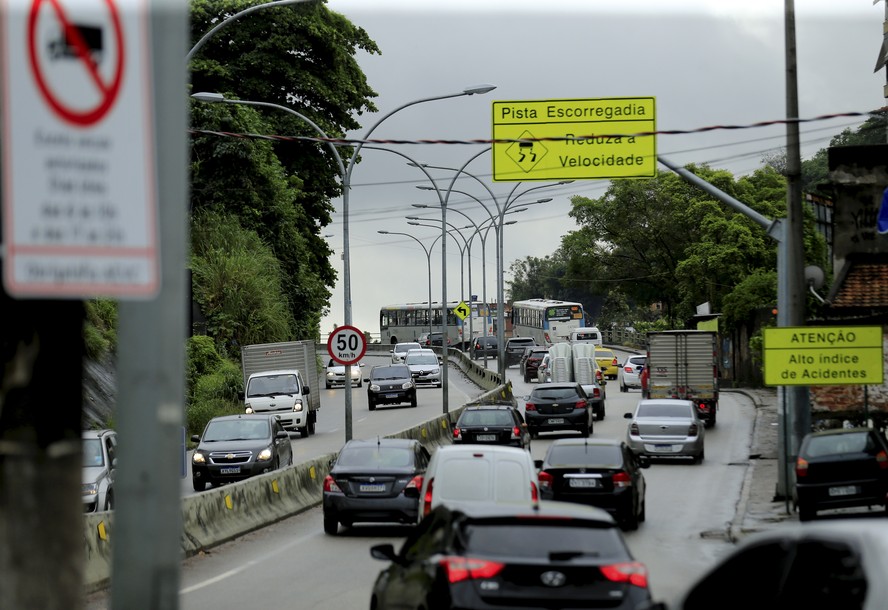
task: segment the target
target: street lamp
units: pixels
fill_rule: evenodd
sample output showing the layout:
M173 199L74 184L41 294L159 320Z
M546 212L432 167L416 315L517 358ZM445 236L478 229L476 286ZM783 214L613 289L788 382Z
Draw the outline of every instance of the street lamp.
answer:
M382 116L369 127L353 150L347 162L344 162L336 146L330 142L329 136L316 124L311 119L289 107L273 103L230 99L219 93L196 93L191 96L196 99L208 102L217 102L273 108L287 112L303 120L324 138L331 149L338 165L343 189L342 197L343 229L343 251L342 255L343 267L344 319L345 326L352 326L352 310L349 237L349 197L351 186L351 176L360 151L364 143L378 126L388 118L401 110L417 104L457 97L488 93L497 87L493 85L478 85L466 88L460 92L418 99L401 105ZM351 384L345 384L345 431L346 441L352 440L352 392ZM350 379L350 365L345 366L345 378ZM446 369L441 383L446 383ZM446 358L446 342L444 354Z
M500 348L498 352L498 371L501 377L505 380L505 360L502 348L505 344L504 325L504 271L502 267L503 263L503 238L501 228L503 224L505 214L517 201L521 197L532 191L571 183L572 179L555 183L536 186L517 193L517 189L522 183L518 182L504 199L503 203L481 179L465 169L467 163L460 168L453 168L424 164L421 169L429 168L455 172L448 195L453 191L452 186L458 176L463 174L474 179L486 190L496 207L497 215L493 214L488 206L479 199L475 198L482 206L496 225L497 249L497 260L499 267L497 271L497 337ZM470 161L491 149L489 146L473 157ZM416 186L422 190L432 190L429 186ZM551 198L535 202L540 203L551 201Z
M411 234L402 232L394 232L383 230L378 230L377 233L385 235L398 235L408 237L417 242L421 246L427 257L428 281L428 315L429 333L432 334L432 322L433 318L432 309L432 296L431 251L435 243L440 239L440 235L435 238L427 248L421 240Z
M468 242L464 235L462 235L461 230L469 227L457 227L448 221L447 225L451 228L447 232L454 240L460 252L460 273L461 277L460 290L460 296L459 300L465 301L465 256L468 246ZM438 221L438 219L425 219L414 216L407 216L408 225L434 228L438 228L438 225L423 224L417 221L434 222ZM471 292L471 268L470 266L469 277L469 292ZM462 240L462 245L453 235L458 234Z

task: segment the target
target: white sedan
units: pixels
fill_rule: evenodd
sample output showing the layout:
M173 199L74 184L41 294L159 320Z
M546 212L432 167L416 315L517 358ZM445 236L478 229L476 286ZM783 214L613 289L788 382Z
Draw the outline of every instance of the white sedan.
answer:
M336 362L331 358L328 362L326 370L326 388L329 389L337 385L345 386L345 366ZM352 387L362 387L362 371L359 369L365 365L361 362L360 365L351 365L351 374Z

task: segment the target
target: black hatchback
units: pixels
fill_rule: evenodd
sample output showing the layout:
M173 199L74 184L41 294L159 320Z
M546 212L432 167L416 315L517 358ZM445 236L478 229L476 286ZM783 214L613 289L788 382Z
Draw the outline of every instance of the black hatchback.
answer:
M795 500L801 522L813 519L819 510L859 507L888 506L888 445L883 435L874 429L864 428L850 428L809 433L802 441L796 463Z
M646 456L635 456L626 443L616 439L583 439L569 438L555 440L549 447L544 459L535 462L539 469L540 493L542 498L586 504L604 509L613 516L622 527L629 530L637 529L639 523L646 519L645 500L646 485L641 469L650 467Z
M370 607L379 610L399 608L591 608L632 609L644 607L651 601L646 566L634 559L616 523L605 511L588 506L542 500L537 508L529 504L490 503L463 510L450 510L444 505L437 507L410 533L397 553L391 543L375 545L370 549L372 557L392 562L379 575L373 587Z
M396 404L409 403L411 407L417 407L417 401L416 386L409 368L406 364L374 365L365 381L368 385L368 407L372 412L379 404Z
M581 384L575 382L541 383L533 389L525 404L525 420L532 437L536 437L541 432L567 430L577 430L586 438L593 432L594 413L589 398Z
M531 439L523 418L518 410L509 405L480 405L466 407L460 415L456 424L453 429L453 436L452 440L454 444L493 444L520 447L529 450Z
M431 455L419 441L411 439L389 438L379 438L370 440L351 440L346 443L332 463L330 472L323 482L323 501L324 529L327 534L336 534L340 523L350 528L355 522L391 522L413 524L418 521L419 495L424 475Z

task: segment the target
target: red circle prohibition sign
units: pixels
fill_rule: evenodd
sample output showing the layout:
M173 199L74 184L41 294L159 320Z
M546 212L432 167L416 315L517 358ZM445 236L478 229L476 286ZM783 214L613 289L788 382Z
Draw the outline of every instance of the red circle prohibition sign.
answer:
M108 8L114 32L114 37L117 47L117 64L110 82L105 82L91 53L88 45L78 27L70 21L59 0L33 0L29 16L28 33L28 53L33 74L42 95L51 108L63 119L71 123L82 126L90 126L102 119L107 113L116 100L120 91L123 79L124 56L123 33L119 13L113 0L103 0ZM36 30L39 12L44 3L48 3L58 19L65 39L75 50L77 59L85 64L87 75L99 91L100 102L92 108L80 110L69 107L59 100L41 72L37 51L37 37Z

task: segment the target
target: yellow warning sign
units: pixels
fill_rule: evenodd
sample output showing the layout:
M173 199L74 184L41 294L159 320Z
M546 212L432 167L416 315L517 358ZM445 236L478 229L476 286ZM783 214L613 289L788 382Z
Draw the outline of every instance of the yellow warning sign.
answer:
M787 327L763 329L765 384L770 386L787 385L843 385L882 384L884 380L884 357L882 328L877 326L845 327Z
M612 178L654 177L656 173L656 136L635 134L651 133L656 130L654 97L617 98L571 99L493 102L493 140L498 141L493 144L493 180L498 181L540 181Z

